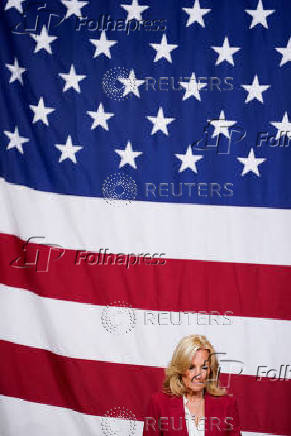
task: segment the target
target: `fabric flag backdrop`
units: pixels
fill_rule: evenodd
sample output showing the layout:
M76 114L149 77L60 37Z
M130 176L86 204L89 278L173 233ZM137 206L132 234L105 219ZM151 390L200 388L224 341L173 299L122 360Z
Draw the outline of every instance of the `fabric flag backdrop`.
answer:
M151 393L160 389L164 370L178 341L187 334L204 334L213 344L221 362L221 381L238 398L242 435L291 435L290 396L290 376L291 190L291 112L290 104L291 86L291 3L287 0L86 0L53 0L43 1L7 0L1 1L0 182L1 197L0 386L0 436L141 435L142 422Z

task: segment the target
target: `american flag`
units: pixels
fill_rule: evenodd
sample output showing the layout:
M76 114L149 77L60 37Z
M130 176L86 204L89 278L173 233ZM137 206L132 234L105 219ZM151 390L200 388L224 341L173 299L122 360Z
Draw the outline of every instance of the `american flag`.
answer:
M51 0L46 1L1 0L0 183L1 196L0 389L0 436L46 436L141 435L146 406L152 393L160 390L165 368L179 339L188 334L204 334L213 344L221 362L221 380L238 398L242 435L291 435L290 396L291 211L291 144L291 54L291 0Z

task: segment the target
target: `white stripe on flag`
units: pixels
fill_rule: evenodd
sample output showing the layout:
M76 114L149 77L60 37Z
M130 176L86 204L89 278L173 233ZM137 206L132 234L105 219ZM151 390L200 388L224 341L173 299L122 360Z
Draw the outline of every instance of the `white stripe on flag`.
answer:
M111 418L96 417L74 411L70 409L48 405L0 395L0 433L4 436L85 436L97 436L106 435L102 427L102 421L108 429L114 431L118 430L118 435L123 436L128 436L131 434L128 427L130 423L126 420ZM143 422L139 421L131 421L135 427L135 435L141 435L143 426Z
M213 344L217 344L216 353L226 353L219 356L222 372L235 374L239 372L240 364L227 363L222 360L229 359L243 361L243 374L256 375L258 365L265 365L269 368L280 368L280 364L289 362L289 349L285 346L290 336L290 321L259 318L237 317L229 317L231 325L200 325L188 323L189 317L185 315L182 325L165 324L165 319L177 320L177 313L169 312L166 318L162 315L162 323L151 323L150 319L157 319L158 312L132 309L137 321L132 325L128 313L119 308L99 306L75 302L63 301L42 297L28 291L0 285L0 339L51 351L58 354L70 357L151 366L166 367L177 343L183 336L195 333L206 335ZM117 326L117 333L129 329L129 333L119 334L111 333L103 327L102 314L107 314L107 326Z
M105 435L102 428L102 417L96 417L73 411L69 409L27 401L20 399L0 395L0 433L4 436L79 436L98 436ZM118 436L127 436L130 434L133 436L140 436L142 433L143 425L143 421L135 421L135 430L133 434L128 431L128 420L124 420L124 423L120 423L121 419L105 418L112 430L119 429ZM241 432L243 436L270 436L266 433Z
M26 240L33 236L44 236L45 239L31 241L41 243L60 244L63 248L80 249L97 252L100 248L107 248L114 253L165 253L164 257L180 259L195 259L232 262L291 265L291 241L290 234L285 234L291 223L291 211L260 208L161 203L155 202L134 202L126 206L115 207L109 204L103 199L63 195L37 191L23 186L14 185L0 179L0 191L2 208L1 213L1 232L16 235Z

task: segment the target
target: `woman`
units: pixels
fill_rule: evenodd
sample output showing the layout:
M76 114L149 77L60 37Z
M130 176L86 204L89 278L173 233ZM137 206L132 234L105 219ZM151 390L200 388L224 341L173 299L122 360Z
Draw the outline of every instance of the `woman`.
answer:
M218 386L218 363L214 349L205 336L197 335L191 335L185 337L178 343L171 360L165 372L166 376L163 383L163 391L152 394L144 421L143 436L225 436L241 436L240 429L237 399L231 394L227 394L225 390Z

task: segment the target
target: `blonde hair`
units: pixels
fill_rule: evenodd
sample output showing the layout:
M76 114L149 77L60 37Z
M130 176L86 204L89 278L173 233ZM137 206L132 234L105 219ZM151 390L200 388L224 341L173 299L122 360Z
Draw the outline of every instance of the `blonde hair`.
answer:
M192 358L195 353L198 349L209 350L209 361L210 371L209 378L207 379L205 388L208 393L215 396L222 396L226 394L226 390L220 387L218 381L218 369L219 365L214 348L204 335L190 335L182 338L176 347L173 353L172 358L168 366L165 370L165 378L163 382L163 392L170 395L181 396L186 393L186 388L181 377L190 366Z

